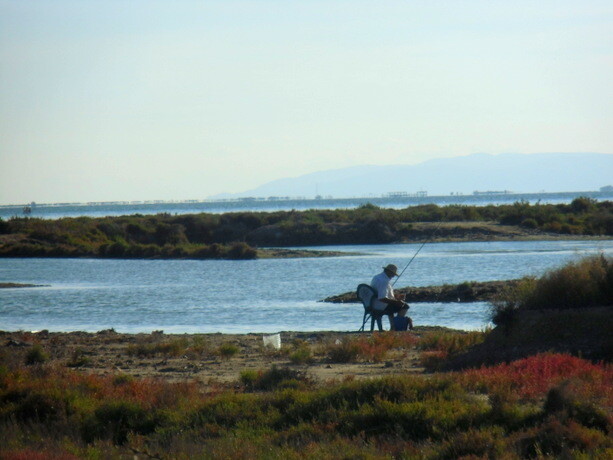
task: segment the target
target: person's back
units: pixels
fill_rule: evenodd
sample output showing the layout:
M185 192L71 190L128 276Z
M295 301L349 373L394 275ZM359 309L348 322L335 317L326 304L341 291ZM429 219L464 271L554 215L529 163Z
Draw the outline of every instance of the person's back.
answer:
M395 294L393 288L391 281L393 277L397 276L397 267L393 264L388 264L380 274L374 276L371 282L371 286L377 292L377 297L373 303L373 309L380 311L388 315L391 330L396 330L394 323L394 314L396 313L401 317L405 317L409 307L404 301L404 295ZM408 325L412 330L412 322L409 317Z
M393 289L391 285L391 279L387 276L385 272L381 272L373 277L370 284L376 292L376 298L373 302L373 308L380 311L385 310L388 304L380 299L387 298L393 298Z

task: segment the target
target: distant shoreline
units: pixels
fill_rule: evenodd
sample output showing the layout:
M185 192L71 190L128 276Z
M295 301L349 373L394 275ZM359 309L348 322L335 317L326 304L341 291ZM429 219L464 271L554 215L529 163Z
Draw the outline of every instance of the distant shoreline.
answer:
M590 198L575 198L570 204L530 204L526 202L517 202L510 205L473 206L455 205L439 206L432 204L397 209L383 208L371 203L352 209L261 212L245 212L174 214L163 212L153 215L136 214L119 216L60 218L53 220L32 218L0 219L0 257L25 257L177 260L186 259L237 259L316 257L332 257L346 255L339 247L360 245L435 242L449 242L599 240L613 238L613 210L611 201L598 202Z
M613 237L609 236L550 234L512 234L490 235L483 234L473 235L435 237L427 244L452 243L489 242L559 241L612 241ZM311 250L306 245L304 249L298 248L255 248L257 255L253 260L332 257L349 257L363 255L365 252L355 252L332 250ZM124 260L226 260L224 259L204 259L192 257L144 257L140 256L128 257L104 257L92 255L67 255L45 256L38 255L26 256L12 256L0 254L0 259L15 259L39 257L46 258L75 259ZM45 287L48 285L37 285L14 283L0 283L0 288L22 288ZM422 243L424 239L403 240L395 243L382 243L386 245L393 244L413 244ZM335 244L330 247L347 246L368 246L368 244Z
M471 194L439 195L415 194L386 194L378 196L333 197L329 196L312 197L298 196L243 197L221 199L169 200L131 200L86 202L18 203L0 204L0 209L15 208L20 210L25 206L31 206L34 215L37 207L94 207L115 206L120 207L174 205L180 206L191 205L227 205L231 207L238 204L245 206L244 210L258 210L262 208L277 208L284 205L301 204L314 209L321 207L330 207L329 205L338 204L343 208L369 203L381 206L388 204L409 205L428 204L440 202L444 204L458 204L469 203L475 205L482 203L487 204L493 201L497 202L532 201L541 200L545 201L549 199L570 201L578 197L589 197L595 199L613 199L613 192L607 191L578 191L517 193L506 191L499 192L478 192Z
M27 288L42 287L46 287L49 285L43 285L29 284L19 283L7 282L4 282L0 283L0 289L15 288Z

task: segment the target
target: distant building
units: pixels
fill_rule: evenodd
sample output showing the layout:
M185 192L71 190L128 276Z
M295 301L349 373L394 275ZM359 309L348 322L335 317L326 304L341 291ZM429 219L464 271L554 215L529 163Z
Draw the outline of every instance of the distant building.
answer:
M513 192L506 190L503 191L475 191L474 190L473 195L477 196L486 195L505 195L512 194Z
M387 197L391 198L395 198L408 197L408 192L391 192L387 194Z
M427 195L427 191L419 191L414 193L402 192L398 191L400 192L391 192L386 194L385 196L389 198L395 198L414 197L426 197Z

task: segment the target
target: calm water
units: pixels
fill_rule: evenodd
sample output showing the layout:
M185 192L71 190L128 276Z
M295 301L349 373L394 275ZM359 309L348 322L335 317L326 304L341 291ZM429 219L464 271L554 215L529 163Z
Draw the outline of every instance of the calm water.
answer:
M388 262L404 268L419 245L350 246L318 248L363 253L363 255L341 257L243 261L43 259L0 259L0 281L51 285L43 288L0 290L0 330L9 330L96 331L112 327L119 332L148 332L159 329L169 332L275 332L285 330L356 330L362 322L362 307L356 304L340 305L317 302L328 296L352 290L361 282L367 282ZM442 243L426 245L396 285L402 287L516 278L526 275L539 275L548 269L587 254L602 253L613 257L613 241ZM416 325L437 325L463 329L481 329L488 324L488 303L460 304L420 303L412 305L410 313Z

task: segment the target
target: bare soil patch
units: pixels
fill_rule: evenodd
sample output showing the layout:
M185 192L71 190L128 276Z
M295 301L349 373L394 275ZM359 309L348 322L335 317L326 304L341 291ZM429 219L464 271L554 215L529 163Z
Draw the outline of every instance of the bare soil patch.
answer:
M401 373L423 373L415 346L390 350L382 362L367 362L333 363L327 356L327 348L359 336L368 337L372 333L340 332L281 332L281 350L263 346L263 334L165 334L160 331L138 334L126 334L108 330L95 333L77 332L0 332L0 350L17 362L24 363L27 352L38 344L48 356L47 363L74 368L81 372L107 375L121 373L140 378L156 378L172 381L196 380L205 386L232 385L238 383L242 372L250 370L268 370L273 366L290 368L304 372L315 381L321 383L351 379L361 379ZM311 350L312 361L307 364L293 364L289 355L298 346ZM411 334L418 338L428 331L445 328L429 327L419 327L409 332L398 332L394 334ZM234 355L224 357L219 349L233 345L237 351ZM167 352L149 352L166 347Z

